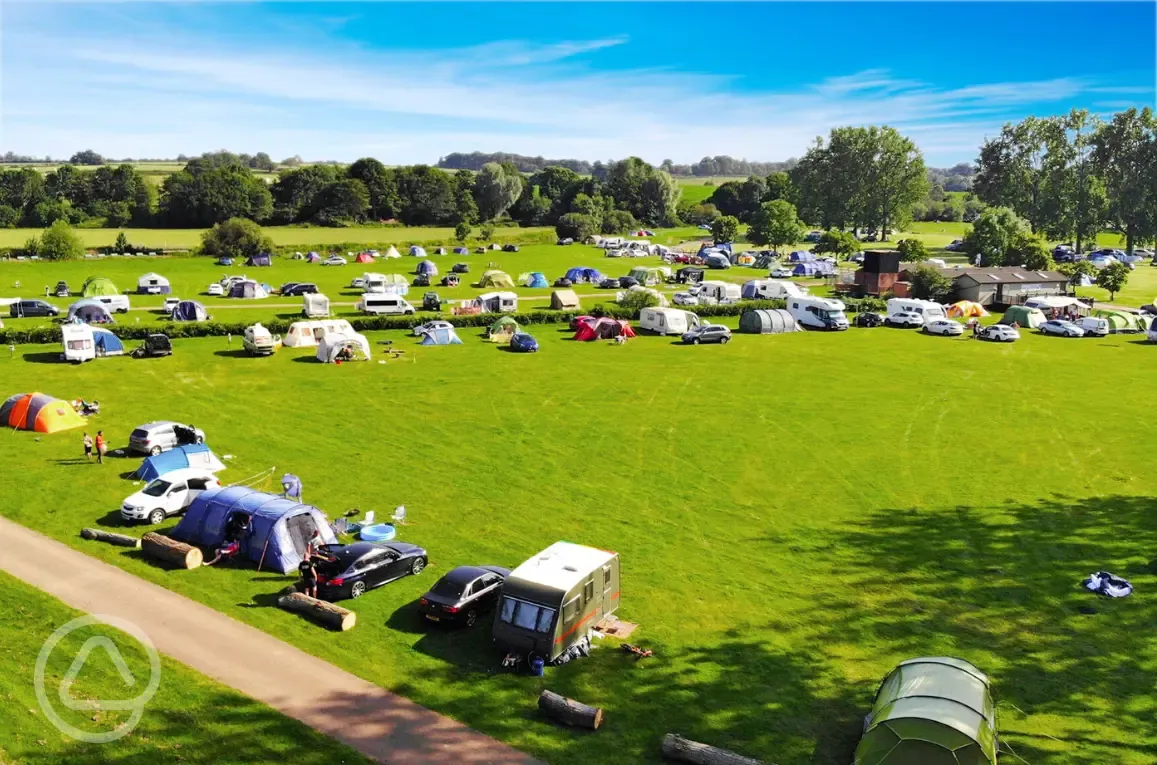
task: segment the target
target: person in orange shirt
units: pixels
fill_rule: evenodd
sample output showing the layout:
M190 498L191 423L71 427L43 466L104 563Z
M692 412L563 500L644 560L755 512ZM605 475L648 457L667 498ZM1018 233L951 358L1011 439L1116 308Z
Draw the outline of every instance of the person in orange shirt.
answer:
M103 458L107 449L107 443L103 435L103 431L98 431L96 437L95 441L98 463L103 464Z

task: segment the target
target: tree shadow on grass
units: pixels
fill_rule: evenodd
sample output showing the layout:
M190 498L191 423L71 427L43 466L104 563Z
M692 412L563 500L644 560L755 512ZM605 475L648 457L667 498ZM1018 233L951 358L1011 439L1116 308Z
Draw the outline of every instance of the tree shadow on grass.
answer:
M23 354L23 360L28 363L49 364L59 364L64 363L59 352L29 352Z
M259 358L254 356L253 356L243 349L230 349L228 350L222 350L214 351L215 356L227 358Z

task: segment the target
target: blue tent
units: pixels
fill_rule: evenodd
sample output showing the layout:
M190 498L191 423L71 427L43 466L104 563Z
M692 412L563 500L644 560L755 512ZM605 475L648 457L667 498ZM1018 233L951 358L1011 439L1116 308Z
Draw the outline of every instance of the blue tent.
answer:
M793 270L793 276L797 276L816 277L834 274L834 267L829 263L825 261L818 261L816 262L801 262L796 264Z
M705 243L701 244L698 254L700 257L704 257L711 251L719 251L728 255L732 254L732 243L728 242L715 244Z
M443 345L462 344L453 327L444 327L428 331L424 333L420 344L426 346L437 345Z
M116 322L105 304L96 299L82 299L72 304L67 311L66 321L77 321L88 324L112 324Z
M741 290L741 299L759 299L759 284L758 280L751 280L743 284Z
M719 269L727 269L731 267L731 261L726 253L719 251L706 252L703 256L704 264L710 268Z
M307 254L305 260L309 263L317 263L321 262L322 258L319 253L315 252L311 252Z
M790 262L796 263L805 262L815 262L817 259L813 252L806 251L793 251L790 255Z
M438 270L436 265L430 260L424 260L419 262L416 268L416 273L420 275L425 275L433 277L438 275Z
M234 258L227 256L221 256L216 262L217 265L226 266L232 266L234 263Z
M191 467L203 468L211 472L222 471L225 467L205 444L187 444L146 458L132 476L139 480L150 481L170 471Z
M204 321L208 319L207 311L203 305L195 301L187 300L183 300L178 303L178 305L173 308L171 316L173 321Z
M426 257L426 251L421 247L416 245L412 245L409 249L409 254L412 256L422 257Z
M576 284L584 282L595 283L601 282L604 278L600 272L594 268L584 267L573 267L566 272L565 278Z
M469 249L465 247L457 247L452 251L457 255L469 255L470 253Z
M319 544L336 544L337 540L326 518L317 508L276 495L241 486L229 486L207 491L196 497L172 533L173 538L203 547L217 547L224 541L227 520L236 512L250 515L251 530L241 541L241 552L260 567L285 574L297 569L307 545L317 535Z
M92 327L95 352L97 356L112 356L124 354L124 347L122 341L114 334L109 330L98 327Z
M527 280L526 287L531 288L549 288L549 283L543 273L539 272L532 272Z
M247 266L258 267L266 267L271 266L271 256L268 254L260 254L249 257L246 263Z

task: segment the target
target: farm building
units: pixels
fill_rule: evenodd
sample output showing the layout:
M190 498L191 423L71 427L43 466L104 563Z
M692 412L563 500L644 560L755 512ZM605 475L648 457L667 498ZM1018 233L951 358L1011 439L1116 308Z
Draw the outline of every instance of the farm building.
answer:
M895 284L899 278L900 264L898 252L892 251L871 250L864 252L863 266L855 272L854 279L858 292L867 295L878 295L892 291Z
M1018 267L1002 268L968 269L953 280L955 294L959 300L967 300L984 305L1019 303L1025 296L1065 295L1067 287L1067 277L1057 271L1030 271Z

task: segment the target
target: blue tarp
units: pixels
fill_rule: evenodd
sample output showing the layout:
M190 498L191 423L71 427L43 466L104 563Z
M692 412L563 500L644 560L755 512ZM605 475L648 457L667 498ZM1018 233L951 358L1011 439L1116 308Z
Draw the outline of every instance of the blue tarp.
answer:
M111 324L116 323L105 304L95 299L82 299L72 304L68 310L66 321L73 321L77 319L81 322L89 324Z
M817 259L813 252L806 251L793 251L790 255L790 262L796 263L805 262L815 262Z
M268 254L260 254L249 257L246 264L248 266L258 267L265 266L271 266L271 256Z
M438 328L424 333L421 341L421 345L440 345L463 344L453 328Z
M437 276L438 272L437 266L431 260L424 260L419 262L416 268L416 273L420 275Z
M186 300L178 303L172 311L171 318L175 321L205 321L208 317L205 307L196 301Z
M98 356L106 356L123 354L124 350L123 344L119 338L109 330L101 328L95 327L92 329L94 342L95 351Z
M597 269L586 267L573 267L566 272L565 278L576 284L586 282L598 284L597 283L602 281L604 277Z
M529 288L547 288L550 286L544 274L540 272L532 272L527 282L526 286Z
M134 474L135 479L149 482L169 471L191 467L205 467L212 470L219 470L221 463L206 444L189 444L146 458Z
M286 573L294 572L301 561L306 546L316 531L320 544L336 544L337 540L326 518L317 508L275 495L240 486L230 486L207 491L196 497L172 533L172 537L202 547L217 547L223 542L228 519L233 513L240 512L250 515L252 529L241 541L241 554L264 569Z

